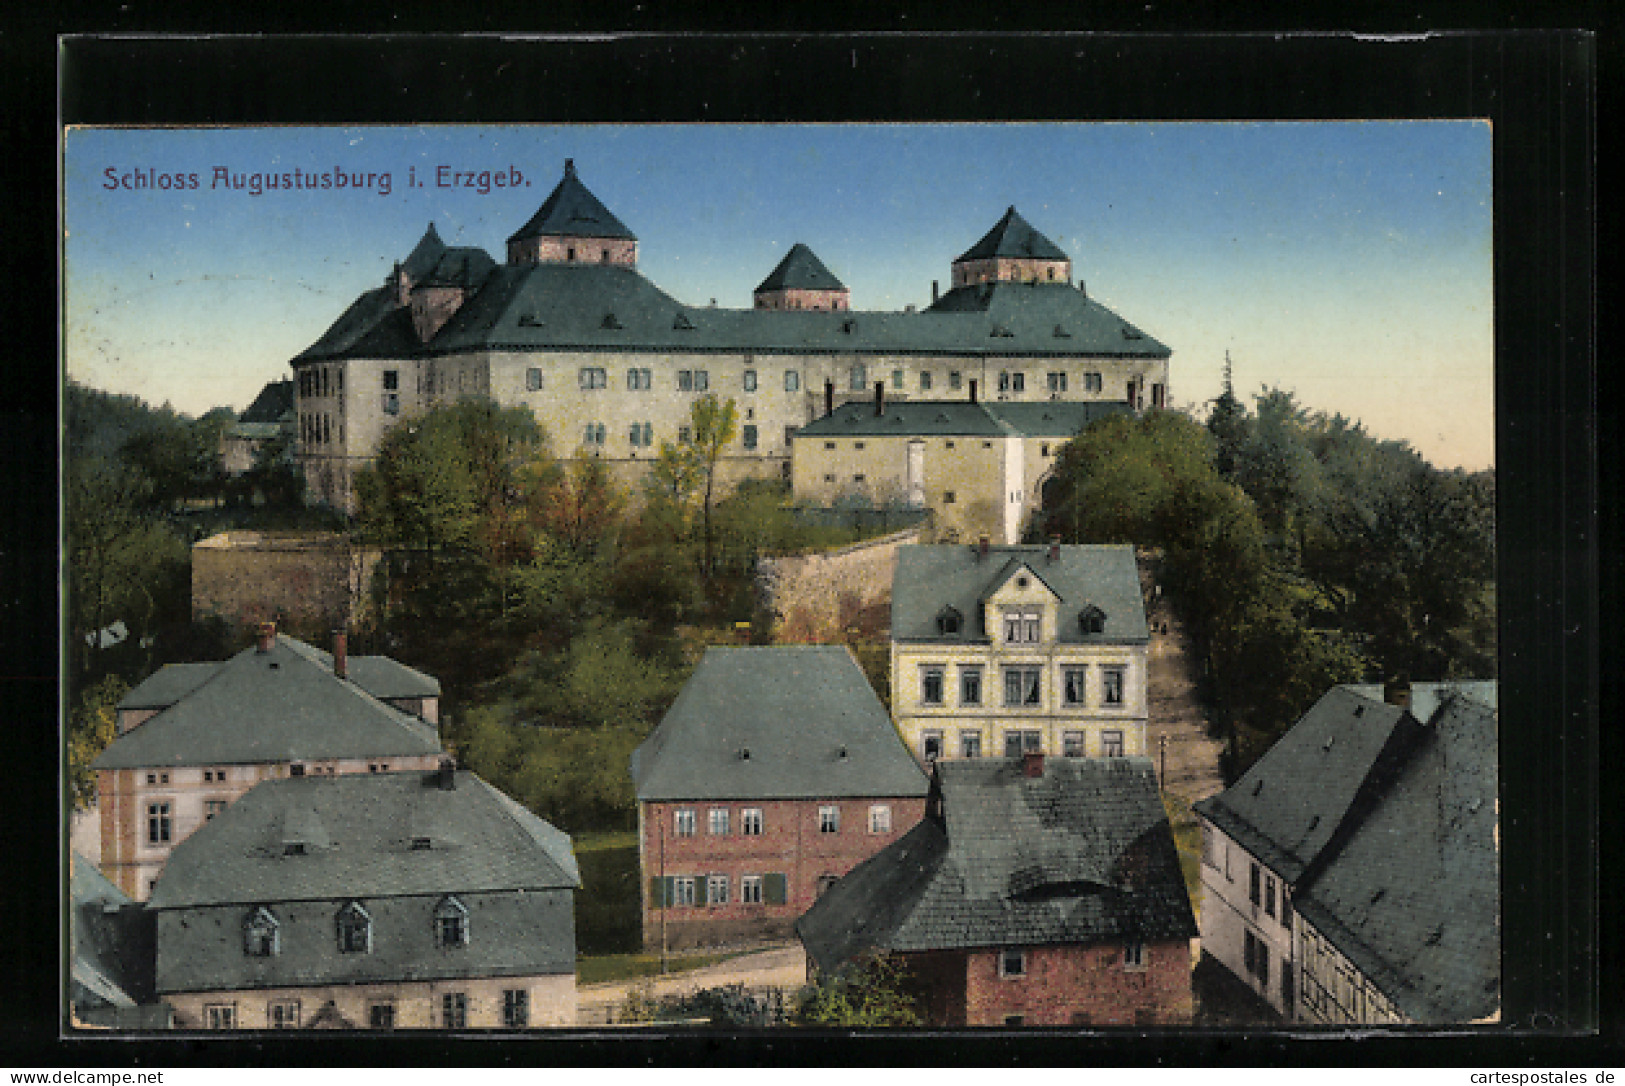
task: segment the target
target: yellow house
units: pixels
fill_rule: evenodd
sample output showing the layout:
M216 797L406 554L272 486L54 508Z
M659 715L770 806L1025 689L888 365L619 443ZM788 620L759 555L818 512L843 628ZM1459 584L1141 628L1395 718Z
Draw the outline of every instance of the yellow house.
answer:
M1015 757L1032 750L1065 757L1143 756L1146 752L1148 630L1132 546L1122 545L993 546L985 543L900 547L893 584L891 661L893 717L907 745L925 763L941 758Z
M986 537L1009 545L1019 541L1024 518L1038 507L1040 492L1064 443L1102 416L1132 410L1126 402L977 402L973 381L970 400L887 400L884 383L877 384L874 403L846 403L800 429L793 437L792 486L796 502L828 506L847 504L899 505L930 509L939 537L949 542Z

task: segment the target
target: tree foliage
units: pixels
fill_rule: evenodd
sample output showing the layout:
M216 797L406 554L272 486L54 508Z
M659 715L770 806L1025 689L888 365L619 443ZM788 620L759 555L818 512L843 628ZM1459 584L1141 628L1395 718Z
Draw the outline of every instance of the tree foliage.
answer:
M869 956L858 962L848 963L832 973L819 975L817 983L805 990L795 1015L796 1022L802 1025L832 1027L901 1027L922 1025L922 1019L913 996L908 992L906 971L899 958L883 953Z
M85 809L96 800L95 776L91 764L117 734L117 703L128 693L129 685L119 675L108 675L83 690L69 714L67 751L70 795L76 809Z

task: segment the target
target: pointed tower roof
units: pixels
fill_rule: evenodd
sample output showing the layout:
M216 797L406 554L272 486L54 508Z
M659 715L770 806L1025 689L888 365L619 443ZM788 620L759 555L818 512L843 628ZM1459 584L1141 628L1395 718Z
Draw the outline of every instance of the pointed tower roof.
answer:
M558 236L636 239L635 235L622 224L585 186L576 175L573 159L566 159L563 178L535 215L518 231L508 239L509 243L525 238L537 236Z
M400 267L412 283L419 282L435 268L448 248L439 236L432 221L423 236Z
M756 293L790 289L843 291L847 289L805 244L797 242L779 264L761 283L756 289Z
M1023 219L1012 205L994 227L978 242L958 258L956 262L1003 257L1048 260L1070 260L1067 254Z

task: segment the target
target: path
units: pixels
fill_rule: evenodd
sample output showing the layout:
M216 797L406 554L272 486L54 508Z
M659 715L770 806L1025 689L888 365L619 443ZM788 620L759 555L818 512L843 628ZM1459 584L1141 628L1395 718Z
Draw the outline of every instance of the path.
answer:
M804 950L797 944L772 947L693 970L662 977L644 977L577 987L577 1022L581 1025L607 1025L633 988L649 984L655 997L739 984L751 989L780 988L792 991L805 984L806 968Z
M1189 804L1224 790L1218 763L1223 743L1208 736L1206 716L1197 697L1197 663L1177 614L1154 590L1154 581L1145 557L1139 553L1140 575L1146 598L1147 620L1153 630L1149 647L1147 753L1161 767L1162 741L1166 739L1166 777L1162 787Z

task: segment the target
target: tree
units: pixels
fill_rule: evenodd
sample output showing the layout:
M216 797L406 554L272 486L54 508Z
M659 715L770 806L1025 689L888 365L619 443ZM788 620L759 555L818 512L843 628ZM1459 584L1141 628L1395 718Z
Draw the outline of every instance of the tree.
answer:
M625 492L615 481L600 459L580 456L562 468L549 464L546 469L532 473L534 482L527 486L527 499L532 509L531 522L533 530L542 532L583 556L605 553L619 530L626 503Z
M733 400L720 401L714 394L708 394L695 401L691 410L692 444L703 473L703 576L709 581L713 571L713 546L712 515L716 491L717 469L723 451L737 436L737 409Z
M1215 401L1207 421L1207 429L1214 439L1215 449L1215 466L1221 476L1230 482L1234 479L1238 457L1249 439L1250 421L1246 408L1234 394L1231 361L1226 351L1223 392Z
M800 1025L855 1027L893 1027L922 1025L922 1019L913 997L907 990L907 977L901 961L889 954L879 953L867 957L859 962L849 962L833 973L820 975L816 984L806 991L795 1016Z
M68 758L69 789L75 809L86 809L96 800L96 783L91 764L117 734L117 704L128 693L129 685L118 675L108 675L82 692L69 717Z

